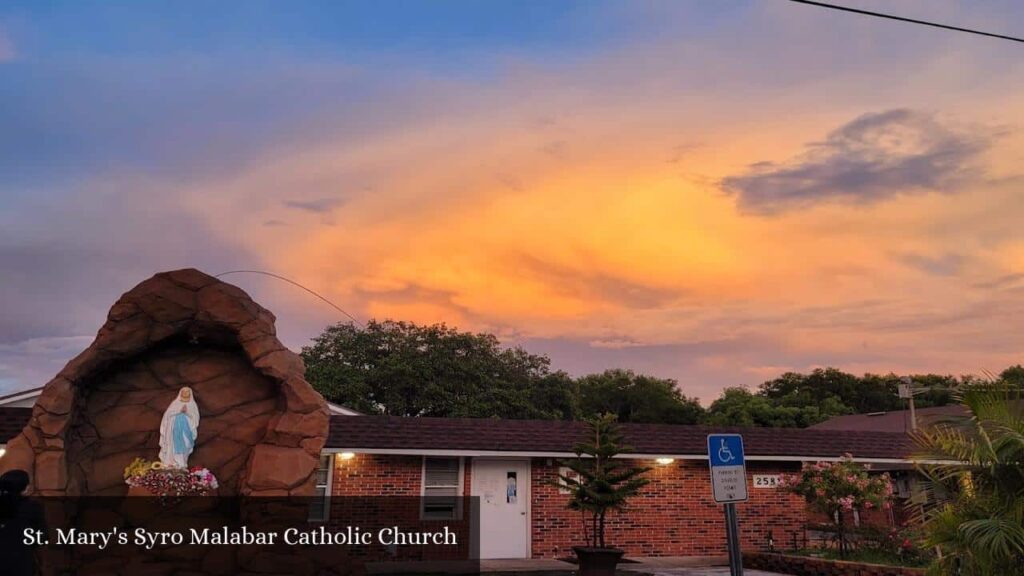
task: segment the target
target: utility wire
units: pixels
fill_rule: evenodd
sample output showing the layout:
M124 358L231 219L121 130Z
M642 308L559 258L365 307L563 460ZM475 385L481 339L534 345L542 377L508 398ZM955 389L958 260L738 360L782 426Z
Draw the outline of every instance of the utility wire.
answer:
M1024 43L1024 38L1017 37L993 33L983 31L904 17L884 13L865 10L810 0L788 0L791 2L831 9L875 17L910 23L983 36L1022 43Z
M325 297L313 290L302 285L297 282L283 276L274 273L258 270L233 270L214 275L214 277L219 278L226 275L243 273L258 274L267 276L281 280L293 285L313 295L338 311L360 326L364 325L353 316L340 307L335 304Z

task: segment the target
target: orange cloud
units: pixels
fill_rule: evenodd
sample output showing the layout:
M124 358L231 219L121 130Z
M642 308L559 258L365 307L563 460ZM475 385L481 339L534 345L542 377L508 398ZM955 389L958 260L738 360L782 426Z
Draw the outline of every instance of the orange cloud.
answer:
M230 236L263 258L265 266L316 288L361 315L455 324L467 329L495 331L519 341L561 338L627 354L645 347L681 346L679 365L656 364L689 386L704 386L715 373L723 384L763 377L774 366L805 368L824 362L852 369L967 371L1000 367L1014 360L1020 343L1012 319L1019 308L1006 289L985 288L983 283L1024 271L1024 235L1017 224L1024 215L1012 175L1024 145L1016 131L968 155L985 168L971 180L949 179L940 194L911 181L915 195L874 188L876 202L811 202L771 214L744 212L719 183L765 161L785 164L864 114L895 108L864 87L866 71L858 70L773 98L773 87L746 92L708 85L693 93L665 89L665 83L701 55L728 68L738 65L721 54L678 52L683 63L658 72L625 66L654 48L640 46L634 52L582 67L567 78L543 69L518 69L498 88L475 90L441 82L433 92L437 109L400 127L273 150L243 172L205 182L186 198L196 215L235 223ZM912 112L926 131L950 120L966 133L1024 117L1024 109L994 91L986 101L1006 112L997 123L972 111L985 107L944 92L930 100L948 113ZM900 100L914 101L949 83L949 78L899 92ZM898 149L911 165L914 155L883 135L881 150ZM826 161L842 161L844 144L834 142ZM713 353L690 351L707 343L722 347ZM904 186L902 178L888 178L886 187ZM817 173L831 166L814 157ZM943 154L942 140L926 153ZM942 64L929 62L928 75ZM900 75L890 68L879 76Z

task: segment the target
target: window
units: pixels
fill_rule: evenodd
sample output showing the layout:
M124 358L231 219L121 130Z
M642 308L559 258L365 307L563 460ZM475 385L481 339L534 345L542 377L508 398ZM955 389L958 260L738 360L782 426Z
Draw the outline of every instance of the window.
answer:
M330 493L333 465L332 467L333 459L331 454L322 454L315 475L315 496L310 504L309 521L320 522L326 521L329 517L329 511Z
M424 457L423 480L422 519L456 519L461 517L462 459L457 457Z

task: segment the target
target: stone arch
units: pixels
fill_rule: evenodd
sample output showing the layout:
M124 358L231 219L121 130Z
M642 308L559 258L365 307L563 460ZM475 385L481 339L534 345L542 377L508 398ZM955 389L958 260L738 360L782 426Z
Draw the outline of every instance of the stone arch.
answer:
M34 494L60 496L126 493L120 472L133 457L156 458L159 416L183 384L194 387L202 416L196 449L189 463L208 467L223 480L222 493L245 495L312 495L319 456L326 439L330 417L325 400L305 381L302 358L285 348L276 337L275 316L255 302L242 290L192 268L156 274L126 293L113 305L95 340L44 387L26 427L8 446L0 470L22 468L31 472Z

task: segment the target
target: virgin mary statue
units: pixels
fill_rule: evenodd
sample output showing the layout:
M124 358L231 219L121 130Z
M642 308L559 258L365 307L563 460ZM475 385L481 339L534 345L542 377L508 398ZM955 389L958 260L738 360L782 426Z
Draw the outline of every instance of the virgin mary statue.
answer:
M170 403L163 416L160 428L160 450L159 457L160 461L165 468L188 468L188 459L194 448L200 416L191 388L183 387L176 398Z

